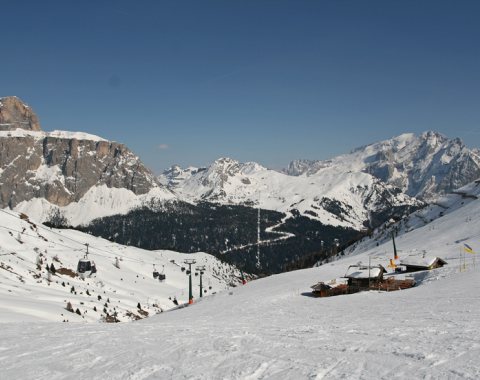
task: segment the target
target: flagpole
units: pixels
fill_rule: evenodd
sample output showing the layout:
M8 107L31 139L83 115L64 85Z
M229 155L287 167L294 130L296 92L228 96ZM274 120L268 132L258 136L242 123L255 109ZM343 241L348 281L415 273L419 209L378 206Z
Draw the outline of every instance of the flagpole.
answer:
M459 246L459 255L460 253L459 262L459 266L460 270L458 271L462 272L462 252L463 250L461 246Z
M460 246L460 250L461 266L461 270L462 272L466 270L465 257L465 252L462 246Z

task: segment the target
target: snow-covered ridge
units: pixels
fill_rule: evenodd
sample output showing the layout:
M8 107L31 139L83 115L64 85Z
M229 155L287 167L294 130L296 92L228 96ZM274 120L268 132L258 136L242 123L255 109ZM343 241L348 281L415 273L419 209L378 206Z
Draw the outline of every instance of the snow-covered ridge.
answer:
M146 194L136 195L131 191L124 188L110 188L105 185L93 186L78 202L72 202L66 206L60 207L53 204L42 198L36 198L26 201L21 202L15 207L15 211L25 213L34 219L42 222L47 221L55 210L59 210L66 219L70 225L77 226L85 225L97 218L115 215L126 214L133 209L156 202L166 202L175 200L177 198L169 191L160 187L155 187Z
M87 140L94 141L109 141L101 137L95 135L82 132L76 132L55 130L50 132L44 131L35 131L18 128L17 129L8 131L0 131L0 137L32 137L36 139L43 139L49 137L67 139Z
M456 188L466 185L480 176L480 155L477 149L469 150L459 138L449 139L438 132L428 131L418 136L408 133L389 139L358 148L349 153L324 161L298 160L291 162L285 172L290 175L298 176L302 175L309 176L320 173L327 168L335 168L338 172L359 171L366 172L387 183L399 188L405 193L414 197L431 200Z

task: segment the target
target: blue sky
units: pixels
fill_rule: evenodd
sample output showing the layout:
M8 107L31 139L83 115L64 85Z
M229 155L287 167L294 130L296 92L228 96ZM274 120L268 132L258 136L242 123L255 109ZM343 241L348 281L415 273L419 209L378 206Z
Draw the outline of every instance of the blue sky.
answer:
M205 165L224 155L244 161L257 161L269 167L282 168L295 158L323 159L349 151L355 147L404 133L436 130L450 137L460 137L471 147L480 147L480 1L363 0L285 1L280 0L104 1L20 1L2 3L2 28L0 70L1 96L18 95L35 109L45 130L61 129L87 132L128 144L153 171L159 172L175 163L182 165Z

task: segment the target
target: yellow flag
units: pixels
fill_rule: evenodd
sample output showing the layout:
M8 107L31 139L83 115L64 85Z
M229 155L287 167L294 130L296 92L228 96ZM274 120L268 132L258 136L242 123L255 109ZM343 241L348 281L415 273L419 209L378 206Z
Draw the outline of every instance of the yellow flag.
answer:
M395 268L397 267L393 259L390 259L390 264L387 266L391 268Z

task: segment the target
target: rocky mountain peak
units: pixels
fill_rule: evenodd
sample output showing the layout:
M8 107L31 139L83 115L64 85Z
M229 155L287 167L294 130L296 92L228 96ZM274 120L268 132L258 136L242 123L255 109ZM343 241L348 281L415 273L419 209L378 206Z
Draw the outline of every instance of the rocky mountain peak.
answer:
M161 184L165 185L172 189L176 188L180 184L198 172L207 169L203 168L189 167L185 169L176 164L165 170L158 178Z
M0 98L0 131L9 131L19 129L17 128L34 131L39 131L41 130L38 118L29 106L25 104L22 100L15 96L6 97Z

